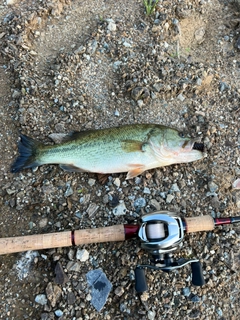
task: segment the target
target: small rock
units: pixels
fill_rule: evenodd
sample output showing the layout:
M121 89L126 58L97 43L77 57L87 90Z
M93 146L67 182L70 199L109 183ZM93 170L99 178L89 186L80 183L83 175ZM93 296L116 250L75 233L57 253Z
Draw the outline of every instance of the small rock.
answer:
M144 103L143 100L142 101L141 99L137 101L138 107L141 108L142 107Z
M174 183L171 187L171 190L174 192L180 192L180 190L177 184L178 183Z
M57 317L61 317L63 314L63 312L59 309L54 312Z
M134 207L137 209L142 208L146 206L146 200L143 198L139 198L135 200L134 203Z
M149 188L148 187L144 187L143 193L146 194L151 194L151 192Z
M174 196L170 194L168 194L166 199L166 203L171 203L174 198Z
M63 268L60 262L57 262L56 266L55 267L55 277L54 279L55 283L64 285L68 280L69 282L69 280L63 269Z
M21 92L17 90L14 90L12 96L13 99L17 99L21 96Z
M156 209L154 210L160 210L160 206L159 202L155 199L151 199L149 202L149 205L153 207L154 208Z
M108 27L107 27L109 31L112 31L110 32L116 31L117 28L115 22L111 20L110 20L108 24Z
M120 297L120 295L121 297L124 292L124 288L122 287L117 287L114 292L116 295Z
M87 280L91 290L91 302L92 304L98 312L102 309L106 302L108 296L111 290L112 286L111 282L108 280L104 272L100 269L96 269L96 270L89 271L86 276L87 276Z
M149 310L147 313L147 316L149 320L154 320L156 315L156 312L154 311Z
M91 218L92 218L97 211L99 207L96 203L91 203L87 209L86 211L90 219Z
M79 261L84 262L88 260L89 258L89 252L85 249L78 249L76 255L76 259L81 260Z
M150 93L149 90L145 87L137 87L133 89L131 93L132 98L136 101L139 100L143 100L149 97L150 97Z
M35 298L35 302L42 305L46 305L47 303L47 298L45 294L38 294Z
M81 267L79 262L75 262L75 264L73 261L69 261L66 267L66 268L68 271L72 271L79 272Z
M62 292L61 288L58 286L49 282L46 288L46 292L47 298L49 301L52 307L55 307L57 302L61 296Z
M196 41L200 44L204 41L205 29L206 28L203 27L199 28L199 29L195 31L195 37Z
M66 196L64 197L68 197L72 195L73 194L73 190L70 185L70 182L67 182L66 185L67 188L64 195Z
M118 216L125 215L127 210L124 202L122 202L118 204L113 210L113 214L116 216Z
M71 290L69 293L68 291L67 297L67 301L69 305L73 305L75 303L76 299L75 295Z
M119 178L115 178L113 183L118 187L120 187L121 183L120 179Z
M116 72L117 71L122 63L122 61L115 61L113 64L113 68Z
M220 92L223 92L231 88L230 87L227 83L221 81L219 85L219 88Z
M153 89L157 92L161 92L159 91L161 90L165 87L164 86L162 83L158 82L153 85Z
M48 219L46 218L44 218L40 220L39 223L39 227L42 228L46 227L48 222Z
M239 178L233 182L232 187L234 189L240 189L240 178Z
M178 98L182 103L185 99L185 97L181 94L180 94L177 96L177 100Z
M186 287L182 289L183 293L184 296L188 297L191 293L190 289L188 288L190 287Z
M235 201L237 208L240 208L240 193L236 193L235 197Z
M120 114L118 110L115 110L114 116L115 115L117 117L119 117Z
M191 299L192 302L199 302L202 300L196 295L194 295Z
M133 46L131 44L126 41L124 41L123 43L123 47L124 46L128 48L131 48Z
M73 260L74 256L74 250L72 249L70 249L67 255L68 255L69 260Z
M88 180L88 181L89 186L93 187L91 186L95 185L96 180L91 178Z
M240 35L236 41L235 46L239 51L240 49Z
M215 192L218 190L218 185L213 182L214 181L210 181L209 180L208 185L210 192L214 193Z

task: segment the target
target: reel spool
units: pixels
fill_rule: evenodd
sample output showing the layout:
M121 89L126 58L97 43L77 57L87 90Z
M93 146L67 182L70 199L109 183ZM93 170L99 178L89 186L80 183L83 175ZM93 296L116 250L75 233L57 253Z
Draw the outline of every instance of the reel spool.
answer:
M178 248L184 237L184 225L182 220L176 213L165 211L160 211L142 216L142 224L139 230L138 236L141 238L141 247L148 251L152 265L138 265L135 270L135 288L138 293L142 293L148 289L145 276L144 269L147 268L168 272L191 263L192 275L192 283L197 286L201 286L205 284L202 272L202 268L199 260L195 259L188 260L183 258L177 260L173 258L172 252Z

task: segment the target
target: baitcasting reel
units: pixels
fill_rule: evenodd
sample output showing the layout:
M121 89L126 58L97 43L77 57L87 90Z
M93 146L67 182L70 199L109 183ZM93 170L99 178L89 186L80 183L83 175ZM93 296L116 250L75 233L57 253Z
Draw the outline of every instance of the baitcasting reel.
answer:
M149 268L157 270L161 270L167 272L180 268L188 264L191 264L192 276L192 283L197 286L201 286L205 284L204 278L202 272L202 268L198 259L186 259L182 258L174 260L172 252L178 248L184 237L184 233L187 229L187 223L175 213L166 211L159 211L142 216L142 223L139 230L138 235L141 240L141 247L148 251L152 265L138 265L135 270L135 288L138 293L141 293L148 290L144 270L145 268Z

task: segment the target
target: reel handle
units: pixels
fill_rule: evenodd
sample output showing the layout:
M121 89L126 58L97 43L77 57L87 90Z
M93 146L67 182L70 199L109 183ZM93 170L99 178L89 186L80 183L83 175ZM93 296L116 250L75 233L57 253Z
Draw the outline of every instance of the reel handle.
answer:
M197 262L193 262L191 263L192 277L192 284L196 286L203 286L205 283L204 277L203 275L201 263L199 261Z
M135 275L135 288L136 292L141 294L142 293L148 290L148 286L146 281L145 272L144 268L137 266L134 271Z

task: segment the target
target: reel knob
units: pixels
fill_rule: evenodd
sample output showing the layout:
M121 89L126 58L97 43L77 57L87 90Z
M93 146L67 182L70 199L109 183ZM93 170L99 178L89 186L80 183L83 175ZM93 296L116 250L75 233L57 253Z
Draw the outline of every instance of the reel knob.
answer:
M201 263L198 260L197 262L193 262L191 263L192 277L192 284L196 286L203 286L205 283L204 277L203 275Z
M142 293L148 290L148 286L146 280L145 273L144 269L138 266L137 266L134 271L135 273L135 289L137 293Z

